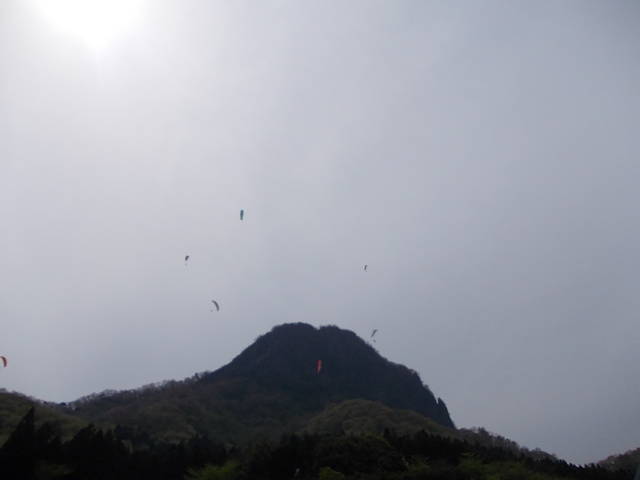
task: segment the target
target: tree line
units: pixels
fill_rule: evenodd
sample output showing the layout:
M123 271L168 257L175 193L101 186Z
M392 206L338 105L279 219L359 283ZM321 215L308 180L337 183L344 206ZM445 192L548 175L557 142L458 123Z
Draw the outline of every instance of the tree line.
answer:
M627 480L633 476L630 471L611 471L595 465L578 466L553 458L536 459L505 448L478 445L461 439L443 437L423 431L408 435L398 435L388 429L382 435L314 434L287 434L278 441L256 441L239 446L217 442L201 434L177 443L162 442L136 427L117 426L111 429L102 429L90 424L64 442L52 422L36 427L35 408L30 408L0 450L0 478L28 480L94 480L111 479L196 480L295 479L430 480L528 480L577 479Z

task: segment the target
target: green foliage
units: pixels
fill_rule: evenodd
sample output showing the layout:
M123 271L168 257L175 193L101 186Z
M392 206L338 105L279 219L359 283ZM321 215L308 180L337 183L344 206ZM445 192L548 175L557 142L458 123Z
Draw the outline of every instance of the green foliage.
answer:
M405 475L401 476L405 480L417 480L421 479L428 478L432 471L431 467L427 463L427 462L421 459L417 459L410 464Z
M324 467L320 469L318 477L319 480L343 480L347 477L342 473L333 469L330 467Z
M380 437L369 435L362 436L334 436L323 438L318 447L316 454L318 466L328 466L349 475L356 472L380 472L403 471L406 467L399 452L391 447L387 441Z
M515 442L497 434L492 433L483 428L474 428L470 429L460 429L456 431L456 436L469 442L491 448L497 448L510 451L538 460L548 459L549 460L557 460L556 456L538 449L530 450L519 445Z
M125 427L105 431L90 425L82 429L70 440L62 442L48 423L37 427L35 410L31 408L20 421L0 451L0 478L28 480L105 480L109 479L128 480L146 479L163 480L238 480L245 479L278 480L288 479L307 480L315 479L408 480L629 480L628 471L613 472L593 466L577 467L552 459L535 460L522 456L511 450L484 446L424 432L401 436L386 431L383 437L374 435L287 435L279 443L263 442L247 448L231 450L201 435L197 435L184 442L170 444L154 442L137 429Z
M456 431L442 426L418 413L408 410L393 409L381 403L360 399L352 399L335 404L331 404L323 411L309 420L304 428L306 432L324 434L376 434L380 435L386 430L392 430L398 434L410 434L422 431L453 437L457 436Z
M523 464L515 461L501 462L483 462L477 456L468 455L460 462L459 471L468 478L480 480L553 480L562 478L563 477L548 475L543 473L532 471Z
M224 465L218 466L209 464L199 469L189 469L187 476L187 480L234 480L240 478L240 466L237 461L227 461Z

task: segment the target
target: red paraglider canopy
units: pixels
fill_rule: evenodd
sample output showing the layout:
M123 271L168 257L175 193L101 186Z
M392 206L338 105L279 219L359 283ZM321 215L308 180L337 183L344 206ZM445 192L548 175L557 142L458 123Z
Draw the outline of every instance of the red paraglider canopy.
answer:
M317 360L316 373L319 374L322 368L322 360Z

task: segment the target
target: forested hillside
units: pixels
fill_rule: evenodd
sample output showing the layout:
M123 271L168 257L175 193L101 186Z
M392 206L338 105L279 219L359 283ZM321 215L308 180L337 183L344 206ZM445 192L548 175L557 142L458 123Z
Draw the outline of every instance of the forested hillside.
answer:
M595 465L578 467L556 459L534 459L497 447L489 447L421 431L408 435L399 435L388 430L381 435L310 434L282 436L279 441L251 443L243 446L234 446L213 441L206 436L196 435L188 440L170 444L151 439L136 429L119 427L107 430L97 429L91 425L82 429L70 440L62 441L48 422L37 426L35 409L30 409L0 450L0 478L28 480L83 480L90 479L137 480L141 479L166 480L247 480L251 479L278 480L294 478L309 479L427 480L431 479L482 480L510 479L527 480L579 479L628 480L630 471L611 471Z

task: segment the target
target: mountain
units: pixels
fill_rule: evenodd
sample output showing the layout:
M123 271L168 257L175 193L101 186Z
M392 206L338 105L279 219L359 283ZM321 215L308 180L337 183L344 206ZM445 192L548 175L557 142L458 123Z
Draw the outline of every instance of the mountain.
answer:
M442 400L435 397L414 371L384 359L371 346L351 332L334 326L317 328L301 323L280 325L258 339L227 365L214 372L201 373L182 381L169 381L132 390L97 393L68 404L57 405L6 392L0 392L0 457L22 449L29 438L41 438L39 426L29 427L35 415L31 409L35 404L37 424L54 424L54 433L67 442L61 451L59 437L51 436L41 453L48 469L61 472L84 468L73 459L89 457L87 465L98 470L139 460L147 470L158 463L154 478L162 478L163 472L170 476L165 463L175 464L175 478L182 478L188 465L203 466L202 458L225 459L231 451L246 471L272 471L270 478L282 478L280 468L290 469L306 454L309 471L306 478L316 478L324 466L356 470L382 462L393 470L416 470L416 475L401 478L428 478L419 476L439 472L451 478L470 478L466 470L487 478L625 478L627 474L594 467L574 467L540 450L528 450L505 438L482 429L456 429ZM100 456L105 449L117 457L113 462ZM533 470L560 476L534 475ZM73 478L91 478L87 472Z
M287 391L299 402L321 408L329 402L353 398L360 398L379 401L392 407L416 411L444 426L454 427L446 406L440 398L436 399L427 386L423 385L417 373L402 365L393 363L383 358L368 344L354 333L334 326L328 326L317 329L308 324L298 323L276 326L270 333L259 338L229 364L202 380L214 382L226 378L247 378L266 388ZM317 360L322 360L322 371L316 374Z
M351 399L361 399L379 402L389 407L417 412L444 428L454 428L445 403L434 396L415 371L385 359L353 332L332 326L318 328L302 323L279 325L258 339L227 365L214 372L201 374L180 382L170 382L138 390L98 394L75 401L63 408L63 412L100 424L136 427L164 440L175 441L189 438L196 434L206 434L212 438L235 442L257 437L276 438L283 433L301 430L310 419L324 410L328 405ZM321 371L317 372L318 360L322 361Z

